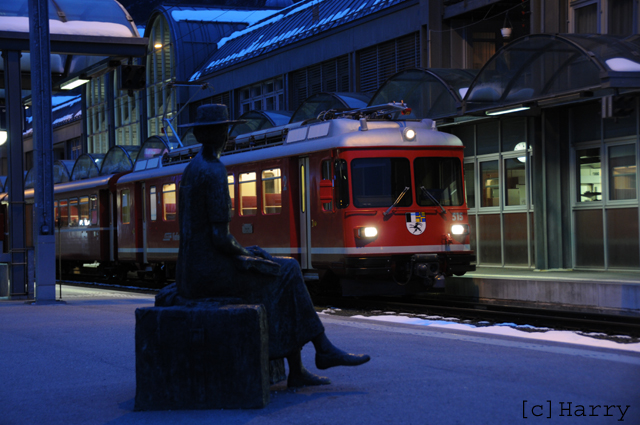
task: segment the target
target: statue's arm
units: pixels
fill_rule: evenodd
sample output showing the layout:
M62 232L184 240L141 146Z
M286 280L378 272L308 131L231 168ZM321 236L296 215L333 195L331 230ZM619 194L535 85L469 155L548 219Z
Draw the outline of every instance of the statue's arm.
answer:
M214 245L218 252L232 256L243 255L248 256L252 256L252 253L240 245L233 235L230 234L228 228L228 223L217 223L213 225L213 239Z

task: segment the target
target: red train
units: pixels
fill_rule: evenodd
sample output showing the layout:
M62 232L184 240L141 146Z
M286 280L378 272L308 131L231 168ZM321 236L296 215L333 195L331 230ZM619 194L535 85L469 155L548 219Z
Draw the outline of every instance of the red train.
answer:
M309 280L325 284L340 284L344 295L409 292L444 283L444 277L474 270L475 255L471 251L462 171L463 145L455 136L435 130L430 120L393 121L387 118L403 108L396 105L383 105L354 111L326 114L322 119L272 128L238 136L221 159L227 168L234 217L230 225L232 233L242 245L259 245L272 254L296 257ZM64 270L93 269L123 278L129 271L152 275L160 281L173 276L179 243L178 209L177 202L182 172L200 146L196 145L172 149L156 136L144 143L131 172L120 172L54 185L60 259Z

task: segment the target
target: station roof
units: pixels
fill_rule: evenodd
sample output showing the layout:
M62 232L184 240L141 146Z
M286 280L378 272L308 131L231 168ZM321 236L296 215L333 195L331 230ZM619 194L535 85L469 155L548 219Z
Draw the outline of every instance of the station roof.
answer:
M363 108L368 104L371 98L369 94L355 93L343 93L328 92L324 93L318 93L308 97L296 110L291 118L290 123L300 122L305 120L317 118L320 113L330 110L341 110Z
M220 40L217 44L218 49L190 79L197 80L220 69L310 37L324 31L347 24L353 21L409 0L353 0L349 1L339 0L302 0L286 8L276 11L268 17L257 22Z
M103 160L100 169L100 175L109 175L124 172L131 171L134 162L140 149L140 146L127 146L117 145L110 148Z
M146 54L146 42L142 41L133 21L125 9L116 0L48 0L49 24L51 47L51 66L54 82L63 79L67 76L76 74L106 57L118 57L141 56ZM28 0L0 1L0 50L10 50L26 52L30 51ZM21 70L30 71L29 53L24 53L21 62ZM23 78L22 85L23 89L28 90L30 86L30 78ZM4 70L4 63L0 60L0 71ZM0 77L0 86L4 86L4 79Z
M170 28L171 43L179 48L174 49L176 69L176 77L179 82L190 78L192 71L202 65L202 58L207 58L217 50L217 44L219 40L237 31L245 29L249 25L258 21L274 13L275 9L263 10L242 10L226 8L199 7L195 6L160 5L150 18L145 28L145 37L151 37L152 24L159 14L164 16Z
M77 95L75 96L52 96L52 126L54 129L80 120L82 119L81 96ZM23 134L26 136L31 136L33 132L32 123L32 117L28 116L26 119L26 129Z
M269 111L251 110L242 114L238 119L246 122L234 124L230 131L230 138L234 138L239 135L251 132L288 124L293 113L290 111Z
M396 102L405 102L411 109L412 113L403 117L406 119L437 118L447 116L456 115L461 107L463 98L468 88L477 74L477 70L449 69L434 69L414 68L399 72L388 79L372 97L369 106Z
M106 154L87 154L80 155L76 161L71 174L71 180L75 181L87 179L99 176L100 174L100 166Z
M590 95L599 90L640 88L640 36L636 35L625 37L589 34L534 34L516 39L498 51L482 68L468 90L464 100L466 112L481 111L523 103L532 103L540 100L573 95Z

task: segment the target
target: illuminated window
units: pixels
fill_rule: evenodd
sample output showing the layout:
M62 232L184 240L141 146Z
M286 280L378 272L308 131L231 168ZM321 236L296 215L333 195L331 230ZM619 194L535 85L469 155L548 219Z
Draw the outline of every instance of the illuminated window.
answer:
M79 225L82 226L86 226L90 225L89 212L89 197L80 197L79 210Z
M73 227L78 226L79 224L79 218L78 199L74 198L69 200L69 225Z
M496 207L500 205L500 198L498 161L489 161L480 163L480 169L482 189L482 207Z
M149 203L150 215L150 220L152 221L156 221L157 219L157 197L156 186L151 186L150 189L150 199Z
M109 148L108 134L107 103L105 90L106 80L106 75L93 78L85 85L85 90L87 103L86 129L88 148L88 153L106 153Z
M60 221L60 214L59 203L58 201L54 201L54 214L56 225L59 226L60 224L59 219Z
M256 215L257 211L256 175L255 171L250 173L244 173L239 175L239 186L240 208L241 215Z
M609 183L610 187L609 200L615 200L636 199L636 159L635 146L631 144L626 145L609 147Z
M231 207L232 215L235 208L235 198L234 181L234 177L231 173L229 176L228 174L228 186L229 194L231 202Z
M520 158L506 159L504 160L505 170L505 205L509 206L522 205L526 205L526 173L525 168L526 157L518 157Z
M68 202L65 198L65 200L60 200L59 205L60 210L59 215L60 213L59 220L59 226L62 227L67 227L68 225Z
M131 206L130 193L129 188L121 191L121 220L122 224L129 224L131 221L131 217L130 210Z
M263 207L263 214L277 214L281 212L281 197L282 193L281 178L281 169L271 169L262 171L262 185Z
M163 195L163 207L164 217L163 215L165 221L172 221L176 219L176 186L174 182L169 184L164 184L162 189Z
M578 201L583 202L602 201L601 166L600 148L597 148L577 150L578 166L579 177L578 175L579 187Z

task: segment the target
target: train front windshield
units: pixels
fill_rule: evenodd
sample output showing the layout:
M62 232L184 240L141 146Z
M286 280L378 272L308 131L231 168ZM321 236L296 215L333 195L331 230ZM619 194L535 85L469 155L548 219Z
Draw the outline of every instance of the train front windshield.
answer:
M389 207L397 201L396 207L410 207L414 201L413 192L417 194L416 201L419 206L458 206L463 205L463 197L461 165L458 158L427 157L415 158L413 166L415 175L412 180L410 161L406 158L362 158L354 159L351 163L353 198L354 207L360 208Z

